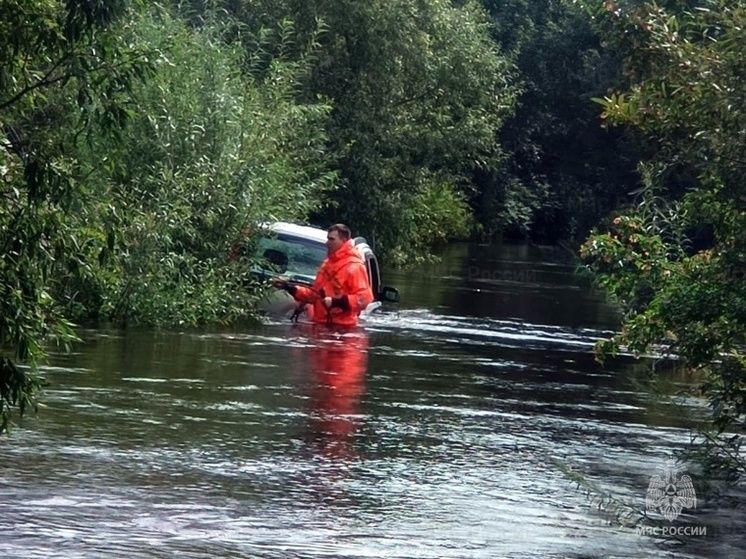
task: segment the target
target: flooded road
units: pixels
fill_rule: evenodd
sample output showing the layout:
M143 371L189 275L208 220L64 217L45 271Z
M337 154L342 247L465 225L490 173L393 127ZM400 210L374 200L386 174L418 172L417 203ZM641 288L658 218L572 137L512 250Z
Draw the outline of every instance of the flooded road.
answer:
M690 557L697 559L740 556L744 550L734 510L701 497L697 508L682 512L674 525L697 527L701 533L676 546L619 524L570 480L566 471L576 472L615 498L644 511L647 487L668 456L687 445L691 427L703 414L702 402L691 399L663 405L633 382L648 365L624 357L602 367L593 361L592 345L617 326L613 310L573 275L573 267L556 252L536 247L454 247L442 263L413 272L385 275L384 282L399 287L403 302L370 319L360 331L342 333L278 322L243 330L164 332L89 330L71 355L54 354L44 374L50 384L43 396L45 407L0 441L0 557L368 558L485 559L501 558ZM670 373L673 385L684 380Z

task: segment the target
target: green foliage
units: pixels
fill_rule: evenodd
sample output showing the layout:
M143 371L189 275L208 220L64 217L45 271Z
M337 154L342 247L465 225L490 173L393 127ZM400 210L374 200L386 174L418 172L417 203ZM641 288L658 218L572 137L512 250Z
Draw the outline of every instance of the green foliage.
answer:
M464 212L473 188L472 175L476 169L491 169L499 165L500 153L496 132L513 107L516 91L513 69L490 38L488 22L476 2L395 0L365 2L317 0L287 0L283 2L253 2L262 6L259 12L292 19L297 24L294 57L317 36L319 47L311 59L312 67L302 92L307 100L314 100L320 95L334 106L327 124L328 144L340 173L341 188L333 193L329 205L313 215L316 221L327 223L342 221L375 242L383 257L423 250L440 243L443 235L467 234ZM244 9L241 17L251 21Z
M321 204L322 194L334 185L335 174L329 171L323 127L330 108L320 101L301 105L295 101L300 77L308 70L302 62L244 52L224 44L224 33L236 29L213 22L191 29L159 9L138 12L139 2L61 2L49 1L4 4L0 19L0 133L0 321L2 429L10 424L10 408L28 409L40 384L34 373L50 342L68 344L76 339L72 320L108 319L128 323L188 325L250 317L261 288L247 280L246 262L227 259L228 248L254 224L280 216L301 218ZM265 44L281 50L294 30L286 22L277 31L265 33Z
M116 18L127 16L127 2L60 2L48 0L31 2L5 2L0 13L0 196L3 201L0 207L0 346L2 352L3 428L9 425L10 406L17 404L22 412L26 409L39 385L33 370L45 354L45 344L52 340L67 344L75 339L71 324L64 316L50 289L50 281L59 275L84 268L78 258L79 239L69 225L68 216L76 207L80 190L80 170L74 148L77 138L95 118L110 129L126 115L118 95L146 73L148 68L139 51L110 31ZM17 368L15 360L28 362L29 369Z
M603 217L617 207L637 182L634 172L643 143L630 137L629 131L621 128L605 129L599 125L598 110L590 98L604 94L620 80L621 60L616 50L604 48L603 37L575 2L537 0L483 1L495 23L497 41L514 56L523 87L515 112L500 131L500 142L507 156L497 176L482 176L477 179L478 193L473 203L485 237L507 235L538 240L581 238Z
M646 205L615 218L611 233L593 235L583 246L583 257L602 283L626 308L623 332L599 348L611 352L625 345L641 353L660 343L676 352L688 367L705 371L708 379L701 388L711 405L714 432L702 435L710 462L719 468L727 465L733 479L743 479L746 465L738 453L746 431L746 363L743 355L746 327L746 236L746 211L743 178L746 162L742 156L746 83L743 79L743 50L745 46L746 3L705 0L695 3L671 2L669 11L652 3L636 5L634 9L608 14L617 28L617 45L632 45L625 64L632 83L628 91L599 99L609 124L634 124L659 143L657 173L646 174L648 189L656 188L658 196L649 196ZM664 199L670 211L649 211L651 204L660 210ZM676 180L687 174L685 189ZM684 242L681 237L688 231L692 242Z
M29 408L36 412L38 404L36 398L44 384L41 379L22 370L10 359L3 356L0 360L0 433L9 430L11 425L11 409L17 406L21 417Z
M333 187L334 174L328 170L324 147L323 125L329 109L324 103L300 105L294 101L298 77L304 70L301 64L274 59L258 72L247 74L244 52L223 43L223 27L216 22L198 29L186 27L181 21L162 15L156 21L145 17L137 27L140 38L159 53L154 77L134 90L131 100L138 112L120 138L110 146L112 161L127 161L100 174L106 202L90 215L89 228L97 222L108 222L117 239L117 249L104 282L90 291L101 291L101 316L119 321L153 324L230 321L250 313L257 294L240 287L240 267L226 260L226 250L248 226L278 218L301 219L321 203L324 193ZM277 40L287 40L286 23L277 35Z
M335 149L342 153L341 169L349 187L336 197L338 213L362 230L374 234L379 246L411 252L411 247L427 246L429 231L457 229L447 221L463 222L458 209L454 214L432 211L431 219L445 220L429 224L424 220L406 223L433 188L441 192L448 188L452 199L471 196L473 172L498 168L501 155L496 134L511 111L517 91L512 68L490 40L486 18L472 2L458 8L447 2L420 3L404 1L400 2L376 2L354 9L359 11L351 20L330 21L330 30L337 38L333 59L343 61L347 69L339 76L319 75L315 86L337 100L331 134Z
M553 457L548 457L548 461L552 463L570 482L585 493L591 507L603 515L609 523L614 522L623 527L634 527L651 523L646 511L639 508L639 504L620 497L615 496L582 473Z
M487 237L497 237L503 232L546 240L583 234L622 199L637 180L634 171L637 159L627 131L600 127L597 110L590 97L602 97L619 76L621 59L610 49L605 50L587 15L574 2L537 0L484 1L377 1L365 3L322 0L253 0L237 2L179 2L195 24L223 7L233 16L232 36L263 62L277 55L310 62L308 79L303 81L305 99L314 102L320 93L333 107L327 127L330 151L340 172L341 187L313 220L325 223L348 220L356 231L376 240L380 253L398 254L422 249L428 230L417 218L429 188L439 190L447 182L454 198L465 200L474 218L471 226ZM285 18L295 21L297 33L281 47L263 44L264 30ZM459 238L464 228L446 223L454 216L436 210L435 230L456 230Z
M448 176L441 180L424 170L422 176L416 178L420 182L415 195L403 208L396 196L392 197L390 211L398 210L401 216L400 233L404 238L412 239L407 247L399 247L388 254L392 262L401 266L419 261L424 261L432 250L442 248L453 238L465 238L473 228L473 219L465 196L453 188Z
M629 94L609 97L603 100L604 117L612 122L631 123L658 139L663 158L680 157L701 172L717 166L720 173L737 171L744 163L737 138L743 131L743 84L744 60L737 53L742 52L746 39L742 31L745 18L741 2L726 2L719 0L702 0L698 2L670 2L681 10L672 12L652 3L640 6L617 23L625 27L624 41L615 44L626 45L630 35L636 37L635 47L644 40L644 49L640 48L641 55L627 61L626 72L634 84Z

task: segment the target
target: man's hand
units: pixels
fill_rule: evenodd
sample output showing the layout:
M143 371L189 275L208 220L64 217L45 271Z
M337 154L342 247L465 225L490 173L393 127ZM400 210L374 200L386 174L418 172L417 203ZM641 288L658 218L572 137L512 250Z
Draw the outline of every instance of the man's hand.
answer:
M326 309L330 309L334 307L339 308L345 311L349 311L349 302L347 296L342 296L338 297L326 297L323 299L323 303Z

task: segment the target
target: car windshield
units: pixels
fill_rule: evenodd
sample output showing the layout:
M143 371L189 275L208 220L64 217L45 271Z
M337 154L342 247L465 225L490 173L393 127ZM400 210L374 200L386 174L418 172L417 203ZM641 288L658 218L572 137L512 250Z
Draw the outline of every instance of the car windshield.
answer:
M312 283L321 264L326 257L326 247L324 243L280 233L275 237L260 239L258 245L258 255L264 258L266 265L266 269L277 275L296 281Z

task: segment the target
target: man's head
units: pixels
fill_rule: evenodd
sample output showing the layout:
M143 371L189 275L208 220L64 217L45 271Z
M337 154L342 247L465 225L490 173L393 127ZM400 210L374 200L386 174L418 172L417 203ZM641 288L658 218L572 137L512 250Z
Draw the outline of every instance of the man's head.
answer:
M328 228L327 233L327 242L326 240L327 254L330 256L343 246L345 242L351 238L351 231L345 224L334 224Z

